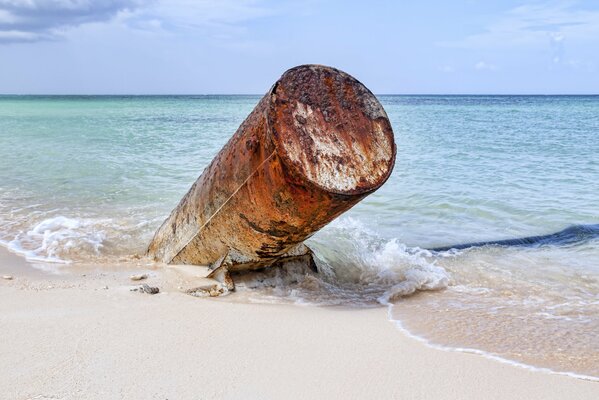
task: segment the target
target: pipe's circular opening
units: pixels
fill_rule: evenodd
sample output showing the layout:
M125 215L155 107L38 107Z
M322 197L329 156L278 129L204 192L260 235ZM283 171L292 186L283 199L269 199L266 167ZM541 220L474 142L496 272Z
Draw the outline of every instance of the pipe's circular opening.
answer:
M375 190L385 182L393 169L395 157L395 147L392 129L384 109L373 94L357 80L346 73L330 67L315 65L303 65L287 71L272 88L269 121L278 154L286 165L317 186L327 191L342 194L360 194Z

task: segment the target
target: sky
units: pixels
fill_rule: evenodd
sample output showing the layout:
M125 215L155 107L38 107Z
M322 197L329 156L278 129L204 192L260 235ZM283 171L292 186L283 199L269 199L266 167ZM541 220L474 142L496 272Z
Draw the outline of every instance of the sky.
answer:
M280 1L240 0L0 0L0 94L264 94L287 68L308 63L331 65L350 73L377 94L599 94L599 0L557 0L553 1L471 0L324 1L314 0Z

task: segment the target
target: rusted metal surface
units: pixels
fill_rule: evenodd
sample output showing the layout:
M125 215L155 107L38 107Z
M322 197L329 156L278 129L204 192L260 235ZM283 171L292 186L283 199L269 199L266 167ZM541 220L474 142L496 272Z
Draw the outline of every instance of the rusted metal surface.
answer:
M169 263L220 265L225 256L230 271L260 268L276 264L286 258L309 257L309 251L302 243L317 231L381 186L391 174L395 159L395 146L391 126L384 110L373 94L357 80L345 73L333 68L315 65L304 65L289 70L276 82L202 174L156 233L147 253L158 261Z

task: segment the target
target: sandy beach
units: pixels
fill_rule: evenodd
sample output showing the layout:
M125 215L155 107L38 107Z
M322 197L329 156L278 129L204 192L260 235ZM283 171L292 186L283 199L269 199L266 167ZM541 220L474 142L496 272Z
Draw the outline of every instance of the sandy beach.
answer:
M473 355L433 349L405 335L387 320L385 307L367 309L255 304L236 302L235 295L214 299L191 297L176 289L182 278L162 269L148 270L148 283L162 288L159 294L151 295L130 291L137 284L128 280L134 270L69 269L67 274L53 275L34 270L21 258L0 248L0 274L13 276L12 280L0 279L0 333L4 339L0 344L0 399L197 399L300 398L513 399L596 399L599 395L599 383L527 370Z
M314 399L599 400L599 51L599 1L567 0L385 2L234 0L219 1L113 0L0 0L0 400L81 400Z

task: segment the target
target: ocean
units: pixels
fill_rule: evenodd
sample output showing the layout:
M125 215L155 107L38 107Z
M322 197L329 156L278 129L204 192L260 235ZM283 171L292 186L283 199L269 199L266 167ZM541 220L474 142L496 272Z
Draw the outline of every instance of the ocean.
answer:
M387 184L307 241L318 257L319 274L271 271L268 279L242 285L241 295L254 302L287 302L325 306L363 307L388 306L390 322L433 346L477 353L523 366L599 379L599 96L379 96L396 134L397 159L394 171ZM112 265L140 261L154 232L259 100L261 96L0 96L0 244L30 260L35 267L59 274L66 264ZM543 236L533 240L487 243L532 236Z

